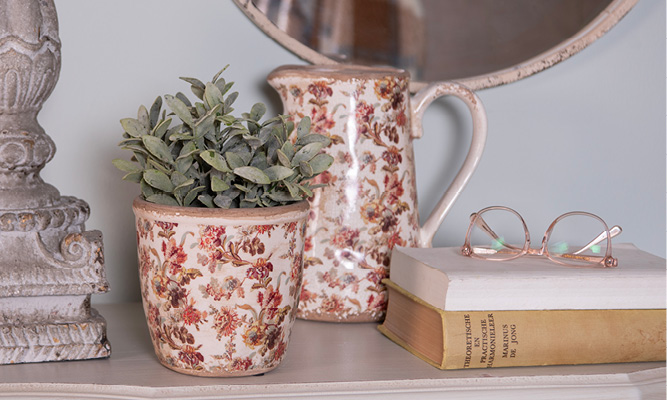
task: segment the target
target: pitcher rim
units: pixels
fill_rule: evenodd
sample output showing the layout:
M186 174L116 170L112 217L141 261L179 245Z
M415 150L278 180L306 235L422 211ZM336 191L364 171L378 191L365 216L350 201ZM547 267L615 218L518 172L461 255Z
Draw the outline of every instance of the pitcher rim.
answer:
M322 78L333 78L342 80L353 79L381 79L389 75L406 78L410 78L410 74L407 70L384 66L371 66L348 64L325 64L320 65L283 65L273 70L268 76L267 80L271 81L273 79L291 76L299 77Z

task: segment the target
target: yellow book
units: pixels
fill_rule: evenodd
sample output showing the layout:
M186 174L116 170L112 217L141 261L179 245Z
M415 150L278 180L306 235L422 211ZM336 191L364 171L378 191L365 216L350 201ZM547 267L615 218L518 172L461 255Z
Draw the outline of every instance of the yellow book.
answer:
M384 279L389 294L387 314L384 323L377 328L385 335L420 358L441 369L455 369L548 365L609 363L651 361L665 361L665 345L666 309L532 310L470 311L444 311L431 305L397 285L391 279Z

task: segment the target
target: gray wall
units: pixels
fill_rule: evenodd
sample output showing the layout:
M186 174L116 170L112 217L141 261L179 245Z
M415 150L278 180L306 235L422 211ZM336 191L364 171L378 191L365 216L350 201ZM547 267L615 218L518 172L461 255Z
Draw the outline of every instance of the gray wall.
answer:
M665 1L642 0L615 28L580 54L544 72L512 84L479 92L489 115L489 138L480 166L433 241L436 246L461 245L470 213L493 204L512 206L525 217L536 243L553 218L569 210L587 210L625 228L618 241L631 242L648 251L665 257L666 186L665 165ZM245 110L258 100L267 103L271 112L281 112L279 100L265 82L266 75L277 65L304 63L265 36L228 0L123 0L107 1L57 0L63 61L59 83L38 118L59 147L54 160L47 164L42 176L66 195L78 196L90 203L92 214L86 227L104 232L106 267L112 292L95 298L95 303L139 300L134 228L130 202L138 193L137 186L120 180L121 174L110 163L114 157L128 157L115 146L121 137L120 118L135 115L139 104L150 105L157 95L190 90L178 76L192 76L207 79L229 62L231 66L225 75L241 93L236 109ZM421 214L426 216L454 175L468 147L470 122L464 107L458 100L444 99L431 106L425 117L425 136L416 143L417 170Z

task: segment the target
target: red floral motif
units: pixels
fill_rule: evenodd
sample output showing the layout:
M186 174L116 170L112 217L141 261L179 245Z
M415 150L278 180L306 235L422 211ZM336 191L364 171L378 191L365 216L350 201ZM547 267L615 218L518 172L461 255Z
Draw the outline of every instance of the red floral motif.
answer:
M269 285L266 292L258 292L258 303L264 313L264 317L270 320L274 319L278 312L280 306L283 300L283 297L278 290L274 290L273 286Z
M302 285L302 289L300 293L300 303L305 303L309 302L314 301L318 298L317 294L313 293L306 288L309 287L308 282L309 281L304 280Z
M326 107L319 108L313 107L311 111L311 132L321 134L329 137L329 131L335 126L335 122L332 117L328 113Z
M152 265L151 255L149 247L145 245L139 245L139 264L140 272L141 276L146 277L151 269Z
M262 280L268 277L269 273L273 271L273 264L264 258L260 257L253 263L251 268L246 271L246 277L257 280Z
M241 321L237 312L231 308L223 306L218 311L215 315L214 320L214 327L218 334L218 340L222 337L228 337L234 334L239 326Z
M199 247L203 250L209 251L214 250L221 246L226 230L224 226L220 226L204 225L200 230L200 238Z
M337 231L331 240L331 244L336 247L341 249L350 248L354 247L355 243L359 238L359 231L348 227L343 227Z
M168 269L169 273L173 275L177 275L182 269L182 264L186 262L187 258L187 255L184 251L182 245L178 245L172 237L167 241L162 241L162 251L165 257L164 263L164 267Z
M246 357L240 358L242 357L237 357L239 358L234 358L231 363L230 369L233 371L246 371L250 369L253 364L252 360L250 358Z
M402 179L399 179L397 174L393 173L385 176L384 181L385 191L387 199L389 204L397 204L400 200L401 196L403 196L404 192Z
M389 146L382 154L382 159L390 166L394 166L402 163L402 159L401 150L394 146Z
M336 294L332 294L332 295L322 300L322 310L327 313L338 313L344 310L344 303L342 299Z
M406 246L406 242L401 236L400 230L393 232L389 237L387 241L387 246L391 249L392 249L397 246L405 247Z
M315 97L310 101L315 104L320 105L326 104L326 98L332 96L333 91L325 81L320 81L312 83L308 87L307 91Z
M147 321L150 328L155 329L161 325L161 320L160 313L159 309L152 304L148 302Z
M194 301L190 301L192 302L184 308L181 313L181 317L183 321L186 325L195 325L199 330L198 325L205 319L207 314L206 312L202 312L198 310L194 306Z
M178 354L178 359L185 364L191 367L195 367L205 360L201 353L197 351L197 348L189 345L184 345L181 350Z
M396 123L398 127L405 127L407 124L407 116L405 110L406 109L401 109L397 115L396 118Z
M305 238L304 247L304 252L309 252L313 247L312 240L312 236L308 236Z

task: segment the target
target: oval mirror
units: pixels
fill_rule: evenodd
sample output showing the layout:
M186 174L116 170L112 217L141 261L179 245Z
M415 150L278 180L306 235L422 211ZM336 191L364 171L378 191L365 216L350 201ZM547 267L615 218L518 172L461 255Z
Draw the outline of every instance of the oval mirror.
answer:
M475 90L510 83L550 67L580 51L608 31L636 4L637 0L553 0L545 1L523 0L239 0L233 0L247 16L269 36L304 60L314 64L349 63L369 65L387 65L408 70L413 76L413 91L433 81L456 80Z

